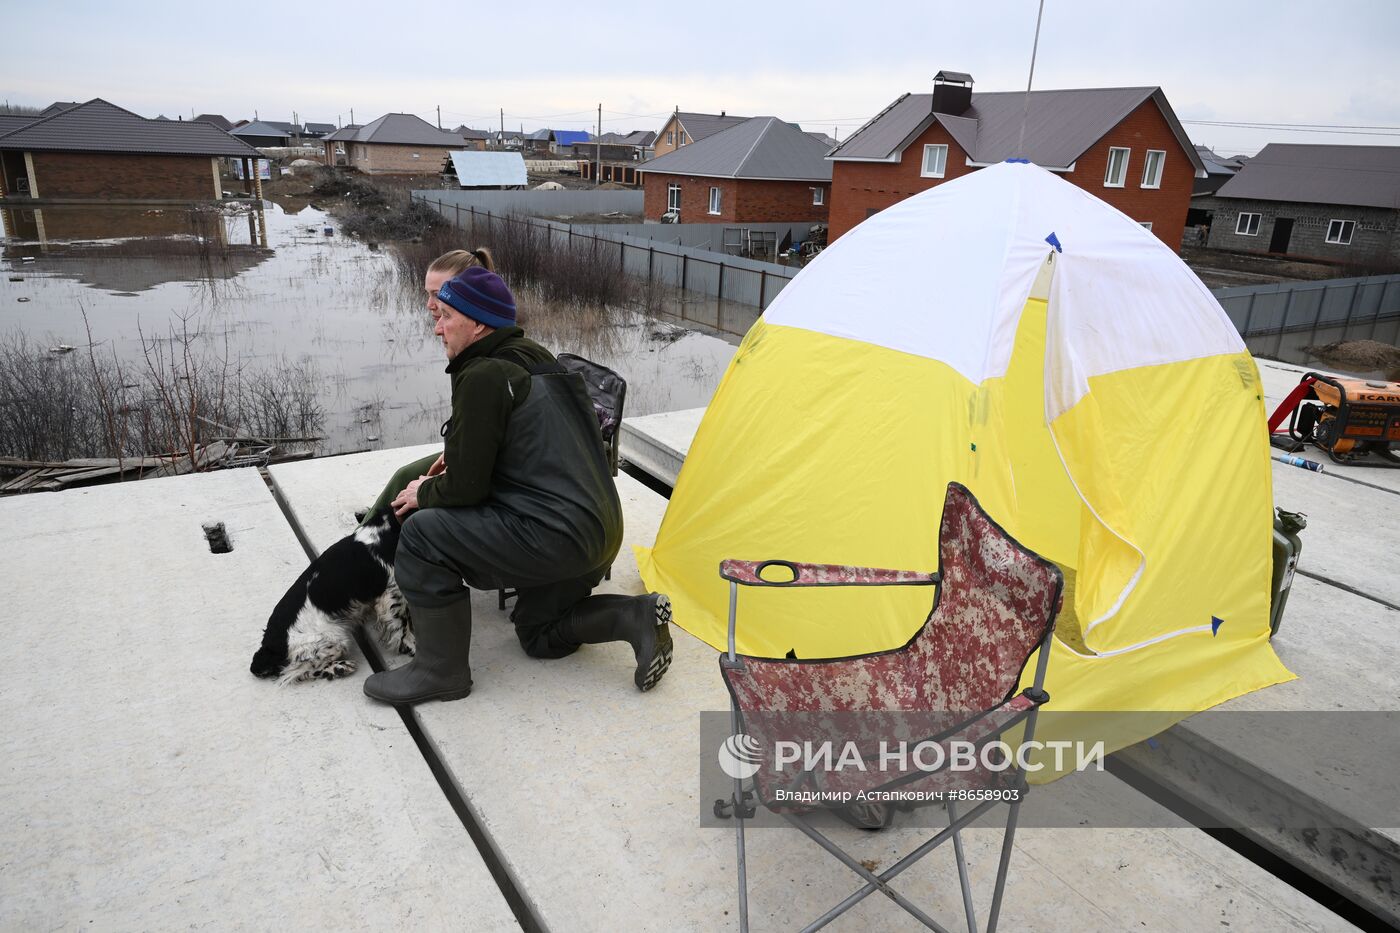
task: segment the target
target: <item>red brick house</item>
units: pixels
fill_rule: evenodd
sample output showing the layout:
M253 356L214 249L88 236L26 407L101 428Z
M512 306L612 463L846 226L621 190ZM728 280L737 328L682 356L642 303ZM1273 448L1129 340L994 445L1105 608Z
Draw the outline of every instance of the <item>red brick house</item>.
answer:
M77 105L56 105L37 118L0 120L0 196L6 201L19 199L70 200L216 200L222 198L221 161L230 157L252 161L260 157L259 151L206 122L146 119L99 98Z
M932 94L904 94L828 155L833 167L829 239L835 239L874 213L933 186L1009 158L1026 158L1092 193L1149 228L1174 250L1180 245L1194 180L1205 175L1204 165L1159 87L1048 90L1025 92L973 93L971 75L940 71ZM1020 138L1025 113L1024 143Z
M684 223L826 222L832 164L824 159L829 147L798 128L775 117L756 117L642 164L645 219L649 221L674 220Z

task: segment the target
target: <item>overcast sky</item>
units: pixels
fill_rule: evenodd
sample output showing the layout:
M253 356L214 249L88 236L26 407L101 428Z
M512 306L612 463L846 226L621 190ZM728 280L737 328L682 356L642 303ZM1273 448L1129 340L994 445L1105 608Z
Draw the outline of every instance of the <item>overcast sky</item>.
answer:
M508 128L594 129L601 102L604 130L658 129L671 109L780 117L845 138L904 91L927 92L940 68L969 72L983 92L1025 88L1039 0L759 3L716 0L701 4L638 2L423 3L416 0L199 4L180 2L49 2L5 5L6 50L0 99L35 106L100 97L146 116L201 113L337 123L372 119L390 111L412 112L450 128L462 123L478 128ZM1131 0L1046 0L1033 87L1161 86L1192 139L1224 154L1253 153L1268 142L1400 144L1400 0L1179 0L1149 4ZM1308 124L1311 132L1189 122ZM1336 127L1367 127L1367 136L1335 132Z

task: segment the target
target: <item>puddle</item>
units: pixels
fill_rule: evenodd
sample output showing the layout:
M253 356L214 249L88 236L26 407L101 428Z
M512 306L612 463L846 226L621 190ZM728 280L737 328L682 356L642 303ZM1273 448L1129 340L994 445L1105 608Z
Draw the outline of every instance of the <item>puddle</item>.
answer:
M96 350L140 366L143 341L187 329L233 363L253 368L285 361L311 363L320 403L327 413L322 454L436 442L451 394L442 351L422 302L421 288L402 284L392 255L340 234L338 221L310 207L290 215L266 201L261 210L229 206L192 213L182 208L66 207L3 211L4 237L0 244L0 334L17 330L45 346L67 344L86 351L85 311ZM580 354L619 371L628 382L626 416L707 405L746 325L742 309L721 311L711 302L676 302L669 318L696 322L678 338L634 315L585 335L570 327L526 330L552 350Z

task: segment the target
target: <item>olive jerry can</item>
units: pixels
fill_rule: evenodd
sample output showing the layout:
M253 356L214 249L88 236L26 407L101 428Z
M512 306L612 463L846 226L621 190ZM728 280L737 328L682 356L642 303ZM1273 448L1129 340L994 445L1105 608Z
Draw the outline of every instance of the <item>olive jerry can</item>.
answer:
M1302 543L1297 533L1306 527L1306 516L1302 513L1292 513L1277 507L1273 530L1273 565L1270 622L1270 638L1277 634L1294 577Z

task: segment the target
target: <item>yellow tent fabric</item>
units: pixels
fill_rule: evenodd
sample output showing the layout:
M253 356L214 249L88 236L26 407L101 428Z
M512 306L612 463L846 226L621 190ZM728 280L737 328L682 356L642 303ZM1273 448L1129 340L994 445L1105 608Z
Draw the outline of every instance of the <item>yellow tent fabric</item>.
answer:
M1290 677L1268 644L1273 497L1263 398L1255 365L1217 303L1174 254L1129 218L1042 169L1012 163L988 168L915 197L869 220L832 246L788 286L739 347L695 436L653 548L637 550L647 587L670 594L679 625L721 650L725 646L728 589L716 572L721 559L778 559L926 570L937 566L937 532L946 485L958 480L1016 539L1062 566L1068 585L1048 670L1049 711L1168 711L1153 727ZM924 588L745 590L740 597L738 650L760 656L832 657L890 648L905 643L926 617L931 596ZM1073 717L1047 720L1040 739L1076 738ZM1108 750L1145 737L1123 733Z

